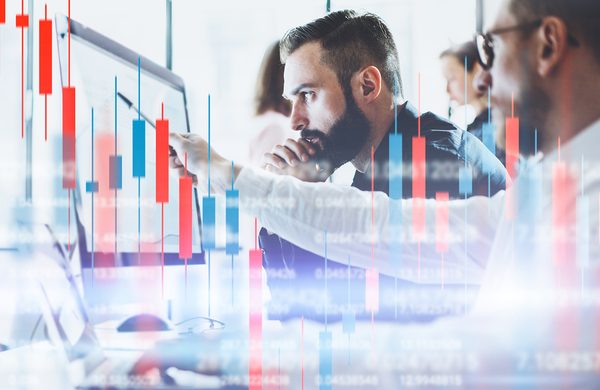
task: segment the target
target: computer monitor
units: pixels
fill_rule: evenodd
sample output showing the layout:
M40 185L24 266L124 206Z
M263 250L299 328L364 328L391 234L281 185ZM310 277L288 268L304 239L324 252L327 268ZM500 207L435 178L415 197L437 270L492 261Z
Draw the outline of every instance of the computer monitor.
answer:
M76 186L74 193L82 267L92 267L92 247L94 255L94 266L143 265L159 265L164 250L164 265L183 264L185 260L179 258L179 178L168 175L169 195L167 203L161 204L156 202L156 139L155 120L163 118L169 120L169 131L190 132L183 79L172 72L112 40L71 19L69 48L68 18L60 13L55 16L61 79L63 87L76 87ZM192 256L187 264L204 264L202 248L200 211L197 192L194 187L191 208L183 211L192 214ZM145 120L144 175L134 174L133 120ZM122 169L117 172L119 158Z

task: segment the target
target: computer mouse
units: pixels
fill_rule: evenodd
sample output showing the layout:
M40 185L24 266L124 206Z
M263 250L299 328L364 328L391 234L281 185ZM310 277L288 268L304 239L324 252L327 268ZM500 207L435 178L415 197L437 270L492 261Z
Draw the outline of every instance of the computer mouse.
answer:
M138 314L130 317L124 320L117 328L117 332L139 332L158 331L162 331L171 330L172 328L169 322L157 316L150 314Z

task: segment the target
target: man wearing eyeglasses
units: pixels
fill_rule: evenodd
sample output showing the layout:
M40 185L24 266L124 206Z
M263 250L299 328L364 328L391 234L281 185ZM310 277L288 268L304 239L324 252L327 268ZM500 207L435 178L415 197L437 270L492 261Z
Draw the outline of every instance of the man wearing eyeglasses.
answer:
M593 0L579 0L571 2L556 0L515 0L506 2L489 32L476 38L481 63L485 71L479 74L473 83L481 90L493 89L492 104L501 119L518 116L520 120L520 150L525 155L533 153L535 148L534 129L539 129L537 147L542 152L547 152L557 148L557 138L561 137L563 143L597 118L598 108L584 91L598 87L590 77L596 69L594 59L600 59L600 21L595 13L598 8ZM504 133L498 132L499 142L504 143ZM514 92L514 105L510 102ZM585 47L581 48L580 39Z
M465 319L451 319L423 327L396 328L379 324L377 335L356 333L355 342L372 340L378 355L397 356L399 339L422 340L449 337L460 340L461 352L475 352L475 363L462 365L453 372L462 374L463 386L479 388L486 374L494 375L488 385L515 382L543 388L593 388L597 381L598 310L597 303L599 244L600 152L600 2L593 0L505 0L492 28L479 40L481 63L488 68L476 79L479 86L491 88L492 99L499 116L520 118L519 132L534 141L531 154L526 144L519 150L532 156L510 189L499 193L489 201L482 197L449 201L449 230L468 233L452 237L446 257L446 267L476 266L481 268L482 285L476 308ZM364 202L363 193L356 188L345 188L325 183L308 183L281 176L277 177L232 163L211 150L211 176L215 193L224 194L233 176L245 211L295 244L315 252L322 249L313 239L326 225L330 234L379 233L375 242L330 243L327 258L344 263L350 250L357 263L372 264L381 272L390 272L386 263L390 246L389 212L396 207L408 219L416 205L414 200L391 201L385 194L376 191L368 208L354 208L351 213L340 207L321 208L319 214L297 212L298 208L261 207L283 198L295 198L297 207L312 207L316 197L341 198L350 205ZM198 175L201 183L208 173L208 144L198 136L171 134L171 142L179 156L187 151L190 171ZM416 269L418 259L433 263L438 257L435 239L418 244L403 237L404 267ZM436 200L425 202L428 217L426 234L435 236ZM380 366L380 380L385 383L399 383L393 369L388 372ZM354 372L357 368L334 359L334 373ZM434 370L428 364L424 370L429 374ZM433 354L436 350L433 346L426 351ZM262 204L251 200L258 197Z

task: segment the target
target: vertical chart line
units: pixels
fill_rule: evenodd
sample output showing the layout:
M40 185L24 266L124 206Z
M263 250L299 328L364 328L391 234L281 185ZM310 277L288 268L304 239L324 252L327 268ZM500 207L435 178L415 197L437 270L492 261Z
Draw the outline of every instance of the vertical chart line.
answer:
M138 176L138 265L142 264L141 263L141 214L140 201L141 195L140 197L141 189L141 177Z
M70 49L71 33L71 28L70 7L70 0L68 0L68 84L69 88L71 85L70 80L70 65L71 53Z
M212 196L211 195L211 178L210 174L211 168L210 170L211 164L211 152L210 154L211 146L211 97L209 93L208 95L208 197Z
M464 274L465 272L464 281L465 279L464 286L465 301L464 304L464 314L467 315L468 295L468 289L467 282L468 284L467 265L467 241L468 231L466 223L467 223L467 208L465 203L465 240L464 250L465 254L464 261ZM467 194L465 191L465 201L466 203L467 198Z
M94 245L94 208L95 210L94 203L94 169L94 110L92 106L91 113L91 140L92 138L91 147L91 152L92 162L91 166L92 188L91 194L92 198L91 210L92 216L92 229L91 246L92 252L91 250L92 270L92 287L94 287L94 254L95 250Z
M164 202L161 202L161 238L162 236L161 243L161 297L164 301Z
M138 176L138 266L141 262L141 212L140 208L141 186L141 176ZM138 121L141 120L141 80L140 57L138 57Z
M398 77L397 72L395 72L394 85L394 102L395 122L394 120L395 128L395 135L397 135L397 103L398 105L397 98L397 85Z
M327 230L325 230L325 253L324 262L325 272L324 271L325 284L325 332L327 332L327 307L328 295L328 291L327 278L328 280L327 271L328 271L327 264Z
M468 126L467 111L466 106L467 108L468 102L468 98L467 93L468 95L467 86L467 60L467 56L465 56L465 126L464 124L466 132ZM467 167L468 151L468 143L465 143L465 168Z
M114 266L117 267L117 241L118 243L117 236L117 227L118 223L117 214L118 207L117 198L117 186L115 182L114 191L115 205L114 216L115 220L114 227L115 232L114 235ZM114 150L115 158L117 158L117 91L117 76L115 76L115 129L114 127L115 133ZM116 176L116 172L112 173ZM116 166L114 170L116 171Z

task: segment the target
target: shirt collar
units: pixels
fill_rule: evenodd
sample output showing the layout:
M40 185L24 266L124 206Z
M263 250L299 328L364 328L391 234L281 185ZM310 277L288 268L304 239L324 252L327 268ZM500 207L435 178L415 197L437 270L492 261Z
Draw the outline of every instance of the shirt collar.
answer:
M597 160L598 153L597 148L600 143L600 118L581 131L570 140L560 146L561 160L581 158L582 154L586 159ZM542 158L547 161L553 161L558 160L558 148L555 149Z
M414 106L410 102L406 101L404 107L400 108L395 120L391 125L386 136L382 139L375 152L374 156L374 160L378 162L387 162L389 158L389 134L396 134L396 125L398 133L403 135L403 137L412 137L418 135L418 112Z

